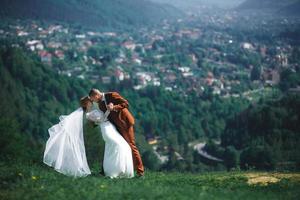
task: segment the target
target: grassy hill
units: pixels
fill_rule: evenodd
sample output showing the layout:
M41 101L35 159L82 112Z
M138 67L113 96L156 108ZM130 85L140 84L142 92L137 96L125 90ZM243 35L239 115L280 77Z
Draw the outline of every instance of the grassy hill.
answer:
M253 172L214 172L198 174L171 172L147 172L144 180L136 178L130 179L110 179L96 174L83 178L76 179L59 174L50 168L42 164L35 164L27 165L23 163L15 165L0 163L0 199L20 199L24 200L29 199L41 199L45 200L68 199L76 200L89 199L184 199L267 199L299 199L300 195L300 173Z
M163 19L172 19L181 16L182 13L174 7L170 6L158 4L144 0L29 0L25 1L19 0L1 0L0 17L10 17L20 19L29 19L46 20L63 22L77 24L88 27L97 28L123 28L129 26L136 26L149 25L157 23Z

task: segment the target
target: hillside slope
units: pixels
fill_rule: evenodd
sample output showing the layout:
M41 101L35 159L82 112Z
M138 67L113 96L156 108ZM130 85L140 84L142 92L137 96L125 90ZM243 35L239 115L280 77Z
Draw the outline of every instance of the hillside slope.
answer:
M242 3L242 4L237 7L240 9L279 9L289 5L296 2L298 0L246 0L246 1Z
M24 164L10 165L4 165L1 162L0 169L0 199L42 199L46 200L67 199L77 200L88 199L164 199L168 200L179 199L231 199L296 199L300 194L300 173L281 173L251 172L217 172L197 174L185 173L173 173L153 172L147 171L144 179L110 179L96 174L83 178L74 179L60 174L56 172L52 169L42 164L28 165Z
M184 0L186 1L178 0L149 0L151 1L160 3L164 3L172 5L180 9L186 10L184 9L189 9L201 6L213 6L211 5L217 6L223 8L231 8L236 6L242 2L244 1L242 0L225 0L227 1L221 0Z
M273 100L261 101L254 105L249 106L249 108L227 121L226 127L224 132L222 135L222 145L227 146L232 145L237 149L242 151L240 162L241 162L241 167L250 166L254 166L258 169L273 169L275 165L279 167L283 164L288 164L293 166L299 168L300 164L300 147L299 149L300 141L300 125L300 104L299 95L293 94L287 94L279 100Z
M154 3L144 0L29 0L25 1L21 0L1 0L0 17L9 17L25 19L30 19L47 20L64 22L78 24L89 27L100 28L105 28L109 27L117 28L129 26L138 26L157 23L163 19L172 19L181 16L182 13L174 7Z
M300 1L298 1L290 5L286 6L279 10L280 13L285 15L292 16L300 16Z

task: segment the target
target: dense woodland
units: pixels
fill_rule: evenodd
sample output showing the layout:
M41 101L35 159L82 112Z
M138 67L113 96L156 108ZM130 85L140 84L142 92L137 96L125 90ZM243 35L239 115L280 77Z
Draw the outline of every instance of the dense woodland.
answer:
M124 1L110 0L54 0L56 1L46 0L41 1L37 0L27 0L29 1L15 0L13 1L5 0L1 2L0 14L0 18L5 18L8 16L18 19L35 19L49 21L58 21L80 26L105 30L106 29L128 29L143 25L152 25L160 21L165 18L169 19L177 17L183 16L183 12L171 6L163 6L144 0L128 0Z
M300 142L299 138L300 128L299 124L300 102L299 95L290 94L279 100L260 100L256 105L251 105L248 109L237 115L228 121L224 132L222 135L222 146L228 147L229 146L241 151L240 160L241 167L246 169L247 166L255 166L260 169L274 169L276 166L281 167L288 165L295 168L299 166L299 148Z
M1 111L0 123L1 135L1 159L10 160L21 159L41 162L45 142L48 137L47 129L53 124L58 122L58 115L67 114L78 107L78 99L87 93L91 87L96 87L106 91L117 91L130 101L130 108L137 120L136 131L138 145L141 150L145 164L149 169L155 169L193 171L218 170L236 168L274 169L279 166L290 169L299 169L299 153L300 129L299 124L300 103L298 95L288 93L289 86L285 86L289 82L299 81L299 71L291 77L288 72L284 79L283 96L274 100L262 99L254 104L249 104L248 100L241 98L222 98L213 95L208 92L201 97L194 95L184 96L179 93L169 92L157 87L151 87L138 91L127 89L126 82L119 84L115 83L107 87L97 83L93 85L90 82L58 75L51 67L43 65L33 54L23 52L21 49L2 46L0 51ZM99 131L85 123L85 136L88 159L91 165L98 165L101 160L103 149L103 143ZM211 140L206 146L207 151L224 159L224 163L219 164L206 162L188 146L188 142L205 139L221 140L221 146L217 145ZM160 164L146 140L150 136L161 136L160 147L169 147L166 153L169 157L169 161L163 165ZM176 159L174 152L179 152L185 160Z
M299 0L279 1L263 1L249 0L239 6L236 11L256 9L248 15L241 13L204 9L202 14L196 13L187 17L175 7L159 4L144 0L61 0L53 1L47 0L11 1L3 0L0 10L1 27L0 50L0 134L1 161L30 161L41 165L45 143L48 138L48 128L57 123L60 115L69 114L79 106L78 102L93 86L103 91L116 91L129 100L130 110L136 118L136 140L146 167L152 170L170 170L196 172L218 170L247 169L270 170L300 170L300 96L299 92L300 80L299 20L280 15L287 13L296 16L295 10L299 7ZM84 121L85 143L89 165L99 169L102 161L104 146L99 129ZM133 89L139 84L138 71L162 80L159 86L148 83L140 89ZM29 50L29 42L37 41L47 53L53 55L51 65L43 61L35 49ZM205 144L204 150L211 155L222 160L216 162L205 158L192 148L196 144ZM113 74L117 67L124 68L128 78L121 81ZM259 10L263 12L269 10L280 13L276 18L273 14L253 17ZM179 67L187 67L193 75L185 77ZM278 73L278 80L269 79L270 72ZM136 46L131 50L124 48L126 42ZM100 78L111 77L109 84L105 84ZM170 75L175 76L174 82L164 78ZM161 161L160 156L169 158L165 163ZM105 31L114 37L105 36L100 33ZM209 85L208 80L216 80L214 84ZM60 58L56 55L57 51L64 55ZM158 0L154 2L164 3L169 1ZM139 60L142 64L135 63L133 58ZM156 140L155 148L150 142ZM115 61L122 58L121 64ZM56 26L60 31L53 31Z

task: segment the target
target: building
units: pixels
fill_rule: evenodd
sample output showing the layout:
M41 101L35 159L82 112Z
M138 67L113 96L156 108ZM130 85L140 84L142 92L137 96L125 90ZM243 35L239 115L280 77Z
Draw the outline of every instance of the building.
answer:
M241 43L243 44L241 45L243 49L252 50L254 49L253 45L251 43L243 42L245 43Z
M129 50L133 51L136 47L136 44L131 41L127 41L123 43L122 46Z
M55 50L54 55L55 53L55 55L58 59L63 60L65 57L64 52L60 50Z
M115 76L118 81L122 81L126 78L125 77L123 70L122 70L119 68L115 70Z
M42 62L46 64L47 64L51 65L52 63L52 54L46 51L40 51L39 54L41 61Z
M111 82L111 77L109 76L103 76L101 79L102 83L105 84L110 84Z
M262 75L262 76L265 81L265 83L272 86L273 85L277 85L280 81L280 73L276 70L266 70Z

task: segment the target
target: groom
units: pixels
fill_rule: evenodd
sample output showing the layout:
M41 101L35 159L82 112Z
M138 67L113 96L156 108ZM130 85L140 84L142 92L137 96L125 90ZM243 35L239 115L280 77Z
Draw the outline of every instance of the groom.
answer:
M140 177L144 176L144 168L140 154L137 148L135 142L134 127L134 118L128 109L129 106L128 101L121 96L116 92L101 93L98 89L91 89L89 93L90 100L94 102L98 103L99 109L104 112L108 109L110 113L108 117L109 121L114 124L119 132L127 142L131 148L133 157L134 165L137 171L137 175Z

